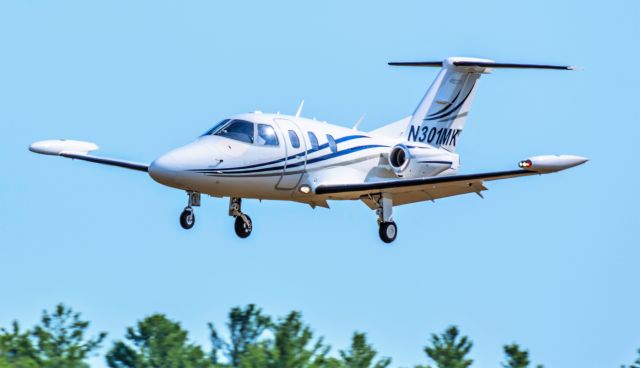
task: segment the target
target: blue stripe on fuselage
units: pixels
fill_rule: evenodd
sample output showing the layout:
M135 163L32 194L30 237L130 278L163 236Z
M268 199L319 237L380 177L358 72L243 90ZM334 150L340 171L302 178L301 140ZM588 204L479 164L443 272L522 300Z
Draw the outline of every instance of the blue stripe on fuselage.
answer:
M263 166L270 165L282 162L293 159L302 154L309 155L309 154L321 151L329 147L328 142L321 145L319 145L317 149L312 149L301 152L290 156L267 162L256 164L249 165L245 166L224 168L206 169L193 169L189 171L193 171L202 173L211 172L218 172L228 170L243 170L253 168L257 168ZM362 138L372 138L364 135L352 135L336 139L336 143L340 143L355 139ZM272 169L278 168L277 166Z
M311 164L342 156L355 152L373 148L379 148L388 147L390 146L374 144L376 145L370 145L358 146L332 153L312 159L307 160L306 164ZM280 166L239 171L209 170L200 172L213 175L220 174L242 174L263 172L276 170L279 171L285 169L285 166ZM287 164L286 168L299 167L305 165L304 161L291 164Z

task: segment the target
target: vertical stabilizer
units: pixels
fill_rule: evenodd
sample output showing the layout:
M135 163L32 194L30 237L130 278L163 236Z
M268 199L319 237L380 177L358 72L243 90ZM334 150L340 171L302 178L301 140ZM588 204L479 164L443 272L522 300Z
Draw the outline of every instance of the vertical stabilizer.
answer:
M409 141L422 142L454 152L458 143L468 114L476 92L477 84L480 75L487 72L488 68L473 66L458 66L453 63L458 62L492 63L492 60L453 57L447 59L441 63L442 67L436 78L415 110L407 127L404 131L404 138Z
M498 63L491 60L461 57L452 57L443 61L407 62L392 62L388 65L399 66L424 67L440 67L441 69L433 83L409 119L409 123L400 135L406 140L421 142L453 152L458 144L468 114L476 92L478 80L482 74L490 73L494 69L539 69L562 70L575 70L573 66L559 65L508 63Z

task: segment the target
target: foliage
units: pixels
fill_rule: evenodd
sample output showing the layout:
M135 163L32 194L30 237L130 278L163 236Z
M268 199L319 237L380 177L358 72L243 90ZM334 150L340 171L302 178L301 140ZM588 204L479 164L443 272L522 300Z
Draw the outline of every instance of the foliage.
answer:
M466 336L460 336L457 326L450 326L440 335L432 334L431 339L431 345L423 348L428 357L435 362L437 368L467 368L472 364L473 360L467 358L473 344Z
M510 345L506 345L503 347L506 358L506 363L502 364L504 368L525 368L529 367L530 362L529 357L529 352L526 350L522 350L519 345L514 343ZM543 365L536 365L536 368L543 368Z
M358 332L354 332L350 349L346 351L342 350L340 354L344 368L387 368L391 363L391 358L382 358L374 363L374 360L377 353L370 344L367 343L366 338L366 334Z
M239 367L240 357L246 353L249 348L257 344L258 340L267 328L271 327L271 319L263 314L261 309L257 308L254 304L250 304L244 309L235 306L230 312L228 318L227 327L229 331L230 341L228 342L221 338L212 323L209 323L210 335L210 339L213 347L212 352L212 357L213 363L218 363L218 352L222 351L227 358L231 367Z
M163 314L155 314L138 321L135 326L127 328L124 341L115 341L105 357L110 368L388 368L392 362L390 358L378 357L378 353L368 341L365 333L355 332L347 349L339 350L337 356L330 356L330 346L324 344L322 337L316 337L310 326L303 322L301 312L293 311L275 321L252 303L244 307L231 308L227 320L228 339L222 338L212 323L208 323L212 348L211 355L207 356L201 347L189 340L187 331ZM80 314L59 303L51 313L44 311L39 323L31 329L22 330L16 320L7 328L0 328L0 368L88 368L86 361L100 347L107 333L99 333L97 337L90 338L86 337L90 322L82 320ZM450 326L442 334L432 334L428 345L423 349L436 368L469 368L473 362L468 356L473 345L469 338L461 334L456 326ZM503 368L527 368L531 365L528 351L514 343L503 347L506 360L502 364ZM634 363L626 368L640 368L640 357ZM223 362L218 361L218 357L225 357Z
M14 320L10 330L0 328L0 368L10 367L23 368L39 367L41 365L38 356L38 351L33 345L31 340L29 331L21 332L18 322Z
M45 310L42 315L41 324L37 325L32 332L38 352L40 361L43 362L43 367L52 368L60 368L89 367L84 361L88 358L91 353L99 348L101 343L106 338L106 333L102 332L95 338L89 339L85 338L85 333L89 326L89 322L80 319L80 313L76 313L70 308L66 307L62 304L58 304L55 309L51 314Z
M126 337L130 344L118 340L107 354L106 358L108 366L115 368L203 368L212 366L200 347L188 341L188 333L176 322L170 320L162 314L154 314L138 322L136 326L127 328Z
M328 367L340 367L336 359L327 357L330 347L323 344L322 338L315 339L311 328L303 323L299 312L293 311L272 326L273 338L267 339L251 346L240 359L239 366L243 368L305 368Z
M506 363L502 364L504 368L527 368L530 363L528 355L528 351L519 349L521 348L516 344L513 344L504 346L504 351L506 358Z
M106 336L106 333L100 333L96 338L86 338L85 334L89 326L89 322L82 320L79 314L62 304L58 304L52 313L43 311L40 323L31 330L21 332L18 323L14 321L10 330L0 328L0 367L29 368L33 367L52 368L81 368L88 367L85 361L100 345Z

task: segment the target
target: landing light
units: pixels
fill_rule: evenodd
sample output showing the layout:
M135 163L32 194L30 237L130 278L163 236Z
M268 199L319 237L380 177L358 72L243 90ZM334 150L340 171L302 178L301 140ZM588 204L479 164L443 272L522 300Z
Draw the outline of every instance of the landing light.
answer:
M303 185L299 187L299 191L304 194L309 194L311 190L310 186L306 185Z

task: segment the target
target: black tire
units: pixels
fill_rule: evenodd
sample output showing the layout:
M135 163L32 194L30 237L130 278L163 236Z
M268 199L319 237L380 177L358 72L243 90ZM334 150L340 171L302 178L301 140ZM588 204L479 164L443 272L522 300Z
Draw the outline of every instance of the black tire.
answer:
M382 241L386 243L392 243L396 239L398 230L397 231L397 226L395 222L391 221L392 222L382 222L379 227L379 235Z
M251 218L247 215L245 215L246 219L247 219L247 223L245 223L245 222L241 216L237 216L235 219L234 228L236 233L238 237L242 238L246 238L251 234L252 230L252 223Z
M180 218L180 225L181 225L183 229L190 229L194 226L195 222L195 215L193 210L191 209L186 209L181 213Z

